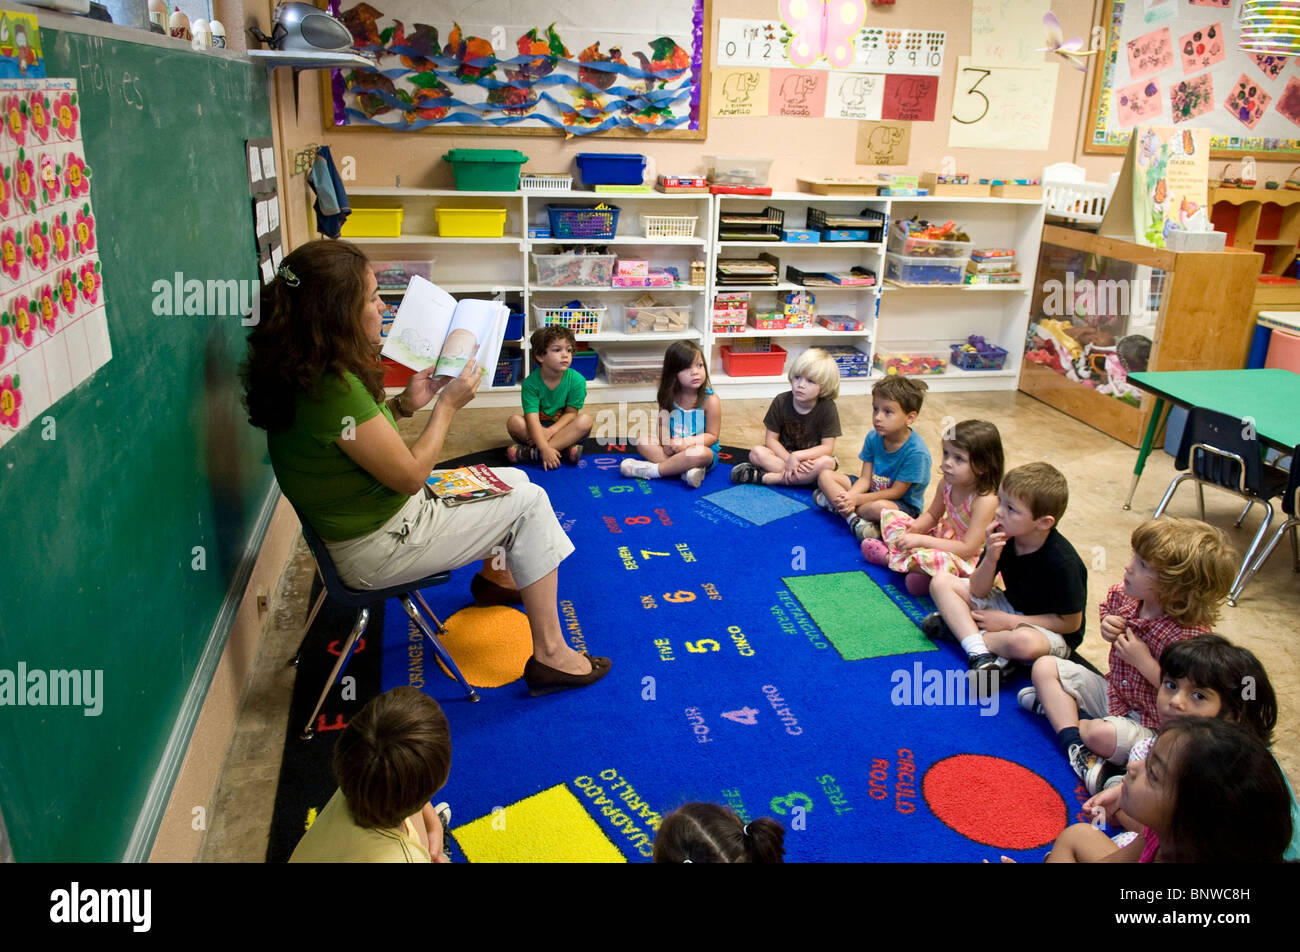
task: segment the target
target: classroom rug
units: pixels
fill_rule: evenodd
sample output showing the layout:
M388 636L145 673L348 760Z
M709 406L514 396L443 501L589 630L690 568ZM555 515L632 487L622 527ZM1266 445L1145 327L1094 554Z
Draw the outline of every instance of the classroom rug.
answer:
M787 861L922 861L1039 860L1058 832L1078 818L1086 793L1057 749L1045 720L1022 710L1015 700L1024 675L982 695L970 681L958 645L931 643L916 626L934 604L906 593L900 574L866 563L842 519L813 505L809 490L730 484L729 469L745 452L731 447L697 490L677 479L631 480L617 472L627 448L589 444L579 465L527 472L544 488L576 550L560 567L559 616L571 646L613 658L612 672L593 687L531 699L521 677L530 649L526 619L514 607L473 608L468 587L476 565L455 571L449 584L424 591L430 606L451 629L444 642L483 700L474 704L435 661L396 602L371 623L371 636L353 664L378 665L381 688L413 684L440 701L451 723L454 749L450 781L438 797L452 804L453 859L460 862L646 862L663 815L689 800L726 803L745 819L767 815L784 824ZM334 789L327 772L331 733L347 719L336 687L318 721L326 729L312 742L297 741L298 715L290 723L269 860L286 860L312 809L322 807ZM334 633L309 638L323 656L352 623L348 614ZM325 676L303 671L306 716ZM500 450L452 461L503 463Z

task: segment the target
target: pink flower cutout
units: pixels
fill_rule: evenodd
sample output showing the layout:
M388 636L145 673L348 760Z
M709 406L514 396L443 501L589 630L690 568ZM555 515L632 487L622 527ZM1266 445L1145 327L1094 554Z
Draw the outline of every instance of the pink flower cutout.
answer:
M69 140L76 138L76 126L79 115L79 111L76 105L76 97L66 90L55 101L52 110L56 129L60 137Z
M18 378L13 375L6 375L0 379L0 423L17 430L19 424L19 416L18 411L22 403L22 398Z
M8 315L0 315L0 366L4 363L6 348L10 337L10 333L7 325Z
M16 281L19 277L23 253L15 228L9 227L0 232L0 271Z
M4 124L10 137L19 146L25 146L28 117L23 110L20 97L15 94L5 97L3 108Z
M11 172L9 167L0 166L0 219L8 218L10 214L11 206L12 189L10 184Z
M74 316L77 302L78 278L72 268L65 268L59 278L57 289L59 300L65 312L69 317Z
M67 224L67 215L63 213L54 217L50 223L50 240L53 256L57 262L66 262L70 258L72 246L72 230Z
M78 254L82 254L95 248L95 222L88 205L83 205L82 209L77 211L73 229L74 236Z
M99 265L98 261L87 261L80 270L81 288L82 297L91 305L96 305L100 286Z
M51 285L47 284L38 289L36 301L40 323L48 334L53 335L57 328L57 314L54 289Z
M29 261L36 270L44 272L48 266L50 249L46 233L48 228L43 222L33 221L27 231L27 256Z
M25 158L24 153L20 150L14 168L14 187L20 211L25 211L33 207L37 188L34 164L32 160Z
M25 294L17 294L12 302L10 312L5 315L17 341L27 348L32 347L34 328L34 320L31 308L31 302Z
M41 155L39 159L39 172L38 179L44 204L51 204L59 198L59 170L50 155Z
M34 137L41 142L46 142L52 131L48 100L43 91L37 91L32 93L28 101L30 130Z
M67 186L64 197L77 198L89 192L89 181L84 159L74 154L69 154L64 171L64 176Z

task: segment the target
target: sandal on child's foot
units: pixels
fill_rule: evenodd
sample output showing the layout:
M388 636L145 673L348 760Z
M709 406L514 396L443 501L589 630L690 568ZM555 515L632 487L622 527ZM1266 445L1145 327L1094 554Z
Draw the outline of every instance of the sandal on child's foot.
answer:
M506 453L508 461L512 464L522 462L535 461L538 457L536 448L530 445L524 444L514 444L507 448Z
M888 565L889 552L888 548L884 542L878 539L865 539L861 544L861 552L866 561L876 565L883 566Z
M909 594L916 596L928 595L930 590L931 580L931 576L923 572L909 572L905 578L905 587Z
M583 446L579 443L570 447L567 454L569 462L576 465L582 457L583 451Z
M861 543L869 539L881 539L881 534L878 526L872 522L855 515L849 521L849 526L855 538Z

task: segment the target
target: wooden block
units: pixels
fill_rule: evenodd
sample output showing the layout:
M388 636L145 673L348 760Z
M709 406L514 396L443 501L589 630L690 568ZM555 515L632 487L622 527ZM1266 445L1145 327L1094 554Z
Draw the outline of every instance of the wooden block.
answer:
M1042 185L992 185L991 190L992 197L1021 199L1042 199Z
M800 178L796 180L801 188L812 193L826 195L860 195L870 196L878 194L879 182L863 179L808 179Z

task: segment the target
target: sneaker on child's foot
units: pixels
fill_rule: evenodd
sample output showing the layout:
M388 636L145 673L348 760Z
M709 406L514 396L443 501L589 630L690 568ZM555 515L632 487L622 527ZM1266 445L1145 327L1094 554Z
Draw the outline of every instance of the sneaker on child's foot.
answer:
M750 463L744 462L732 467L730 474L730 482L740 484L761 484L764 471Z
M849 526L855 538L860 543L868 539L881 539L880 529L874 523L855 515L849 521Z
M583 451L583 446L579 443L570 447L567 454L569 462L576 465L582 457Z
M924 617L919 626L924 634L932 640L956 640L953 633L938 611L935 611Z
M999 669L997 656L991 653L983 653L975 655L968 656L968 666L970 670L978 672L981 671L995 671Z
M819 489L812 491L812 500L817 506L825 510L832 511L832 507L826 495Z
M641 459L625 458L620 464L620 472L622 476L645 479L656 478L658 474L657 465Z
M538 458L537 448L526 444L514 444L507 448L506 453L507 459L511 464L534 461Z
M1103 769L1106 761L1082 744L1071 744L1068 751L1068 758L1075 773L1083 782L1087 791L1091 795L1095 795L1098 789Z
M690 468L682 474L682 478L687 484L693 488L699 488L705 478L706 472L705 468L701 466Z
M1122 783L1127 770L1121 770L1120 772L1105 779L1102 784L1102 789L1105 790Z
M1022 688L1018 693L1017 698L1020 705L1024 710L1043 716L1045 715L1045 711L1042 705L1038 702L1036 694L1036 688L1032 685Z

